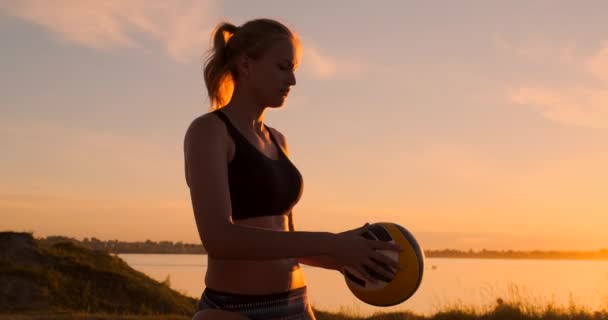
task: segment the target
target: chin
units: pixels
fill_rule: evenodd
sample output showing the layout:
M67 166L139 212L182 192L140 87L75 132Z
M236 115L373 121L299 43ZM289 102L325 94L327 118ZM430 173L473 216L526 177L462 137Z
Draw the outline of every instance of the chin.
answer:
M272 108L281 108L285 105L286 99L281 99L278 101L273 101L273 102L268 104L269 107Z

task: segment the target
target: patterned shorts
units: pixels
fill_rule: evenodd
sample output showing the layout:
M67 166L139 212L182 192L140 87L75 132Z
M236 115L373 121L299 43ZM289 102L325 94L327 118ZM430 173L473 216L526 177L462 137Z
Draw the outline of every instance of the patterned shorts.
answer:
M205 288L198 305L198 311L209 309L218 309L235 312L239 313L248 317L253 320L305 320L310 319L309 312L309 305L307 297L307 287L305 286L285 292L263 295L250 295L227 293Z

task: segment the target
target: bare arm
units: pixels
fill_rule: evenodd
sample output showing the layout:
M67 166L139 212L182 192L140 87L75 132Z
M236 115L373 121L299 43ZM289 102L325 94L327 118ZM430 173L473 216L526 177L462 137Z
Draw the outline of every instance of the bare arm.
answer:
M191 200L197 226L202 243L210 256L221 259L256 260L268 260L308 256L325 255L331 252L331 242L335 235L328 232L297 232L275 231L238 225L234 225L231 215L231 206L228 181L228 134L222 122L213 115L206 115L194 120L188 129L184 142L184 148L186 175L186 180L190 189Z
M237 225L231 223L226 225L221 229L216 230L215 233L223 233L221 240L216 238L207 237L205 248L207 249L209 255L215 258L224 259L253 260L271 260L287 258L296 258L302 256L324 254L329 253L326 248L332 234L327 232L291 232L275 231Z
M316 255L314 256L303 256L298 258L299 263L311 266L334 270L342 272L343 265L338 262L330 256L322 255ZM271 128L273 132L279 143L283 149L286 155L288 155L289 151L288 145L286 139L280 132L275 129ZM293 213L293 209L288 216L288 223L290 232L295 232L295 227Z
M311 266L323 268L332 270L336 270L342 272L343 265L331 257L326 255L318 255L316 256L311 256L299 257L298 260L299 263ZM289 215L289 227L291 232L295 232L295 228L293 220L293 210Z

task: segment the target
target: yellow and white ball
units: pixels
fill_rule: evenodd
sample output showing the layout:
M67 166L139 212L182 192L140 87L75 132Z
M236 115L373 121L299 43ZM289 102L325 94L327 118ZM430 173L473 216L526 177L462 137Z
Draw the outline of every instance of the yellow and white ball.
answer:
M347 285L353 294L362 301L375 306L391 306L399 304L410 298L418 289L422 280L424 265L424 253L414 237L408 230L398 224L385 222L371 224L362 236L368 239L385 241L398 244L403 250L402 252L383 250L377 251L398 262L402 269L398 271L392 279L386 278L376 272L372 272L377 282L373 283L369 281L362 275L352 268L345 267L343 271ZM384 266L390 273L390 267Z

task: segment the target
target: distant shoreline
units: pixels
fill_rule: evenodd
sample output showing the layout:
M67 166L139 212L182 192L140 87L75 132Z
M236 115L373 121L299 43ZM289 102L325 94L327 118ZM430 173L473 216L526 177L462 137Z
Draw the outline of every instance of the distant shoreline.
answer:
M468 259L503 260L567 260L590 261L608 261L608 257L571 257L567 256L563 257L558 256L556 257L548 257L529 255L531 256L520 256L516 257L510 256L499 256L501 255L493 256L469 256L465 255L461 256L452 256L429 253L425 253L425 258L431 258L460 259ZM151 252L109 252L112 254L154 254L158 255L165 254L169 255L172 254L176 255L185 254L193 254L195 253L190 253L174 252L176 253L166 252L159 253ZM206 253L198 253L196 254L206 255Z
M441 249L443 250L425 250L425 256L428 258L450 258L473 259L502 259L533 260L608 260L608 249L603 249L596 251L574 251L540 250L526 251L504 250L492 250L484 249L475 251L471 250ZM163 241L157 242L148 240L144 242L129 242L114 240L105 241L94 238L86 238L82 241L72 238L60 236L50 236L45 238L39 238L38 241L49 244L60 242L71 242L85 247L89 249L104 251L115 254L206 254L204 247L200 244L187 244L180 242Z
M445 249L443 250L431 250L425 251L425 255L428 259L432 257L439 258L456 258L495 259L530 260L608 260L608 250L604 249L596 251L558 251L554 250L548 251L543 251L539 250L529 251L499 250L489 250L485 249L477 251L470 250L464 251L449 249Z

